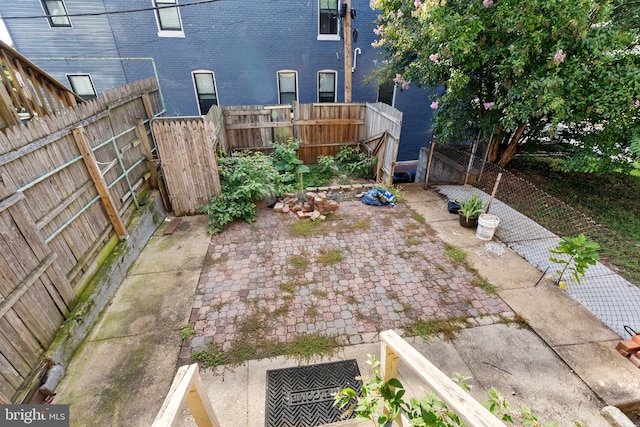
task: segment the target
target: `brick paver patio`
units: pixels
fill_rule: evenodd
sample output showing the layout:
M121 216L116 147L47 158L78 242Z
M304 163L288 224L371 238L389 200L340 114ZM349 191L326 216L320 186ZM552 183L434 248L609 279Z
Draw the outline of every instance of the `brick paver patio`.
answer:
M292 214L279 214L267 209L259 210L257 222L251 223L237 222L227 227L223 233L213 236L196 295L190 321L197 333L184 343L181 355L182 360L189 359L193 351L203 349L208 341L213 341L226 351L249 330L261 328L270 340L291 341L296 335L313 333L337 336L345 344L358 344L372 339L379 330L402 329L418 321L465 319L475 325L497 322L501 316L513 317L511 310L497 295L490 295L474 284L474 275L446 254L444 245L429 226L425 224L404 203L393 207L370 206L355 202L341 202L339 211L320 224L311 236L293 237L290 228L299 220Z

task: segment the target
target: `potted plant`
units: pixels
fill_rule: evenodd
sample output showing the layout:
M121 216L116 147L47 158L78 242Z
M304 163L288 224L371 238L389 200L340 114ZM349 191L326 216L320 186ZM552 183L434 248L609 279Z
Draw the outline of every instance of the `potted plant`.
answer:
M473 228L477 227L479 215L483 212L483 203L481 198L477 195L474 195L467 199L463 200L456 201L460 205L459 214L459 221L461 226L468 228Z

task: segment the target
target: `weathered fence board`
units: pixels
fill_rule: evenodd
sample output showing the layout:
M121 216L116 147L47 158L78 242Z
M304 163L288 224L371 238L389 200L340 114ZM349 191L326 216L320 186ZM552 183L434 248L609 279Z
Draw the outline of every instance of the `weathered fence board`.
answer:
M374 104L366 103L366 123L365 138L369 138L384 133L385 137L379 150L377 155L376 177L378 181L390 185L392 184L399 144L399 140L402 126L402 113L389 105L382 103L376 103Z
M25 389L40 382L36 375L42 371L41 356L51 343L95 269L95 257L115 232L122 237L126 236L125 221L134 211L138 196L148 188L149 164L149 147L143 146L138 119L147 122L155 115L161 113L158 88L156 80L150 79L108 91L101 97L51 115L32 120L25 125L12 126L0 134L0 267L0 394L16 402L27 395ZM105 209L96 186L100 185L103 198L110 199L113 206ZM43 92L44 102L56 103L52 98ZM122 219L114 227L110 215ZM76 141L81 134L83 139L80 150Z
M226 132L227 150L250 149L262 149L269 148L272 142L284 142L293 135L289 105L275 105L271 106L232 106L223 108L224 126Z
M158 148L161 162L173 210L176 215L195 214L201 205L208 203L213 196L218 196L221 192L216 159L216 145L219 140L215 133L215 122L207 115L206 117L178 118L157 118L152 121L152 129Z
M365 114L366 108L365 104L356 103L342 104L323 103L313 104L301 104L293 102L293 123L296 138L302 141L299 151L299 158L307 164L315 164L319 155L336 155L342 145L356 145L365 138Z

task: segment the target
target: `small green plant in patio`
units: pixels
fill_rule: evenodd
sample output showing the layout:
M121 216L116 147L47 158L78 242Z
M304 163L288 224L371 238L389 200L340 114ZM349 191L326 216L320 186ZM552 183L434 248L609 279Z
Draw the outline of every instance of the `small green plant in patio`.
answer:
M460 264L465 264L466 262L466 253L463 251L455 247L448 244L445 244L445 254L451 258L455 261Z
M187 324L185 325L184 325L181 331L181 338L183 341L189 339L189 338L197 333L197 331L190 326L192 325Z
M337 336L327 336L316 333L310 333L312 334L297 335L290 343L283 345L283 351L284 355L294 358L298 360L308 361L312 360L316 357L329 356L335 353L340 346Z
M297 221L290 226L289 233L292 237L305 237L310 236L315 234L322 228L323 222L319 221L312 221L309 219L306 219Z
M567 270L572 273L573 278L580 284L580 278L584 276L590 265L595 265L600 259L598 252L599 244L588 240L584 234L581 234L576 237L564 237L555 248L549 249L552 254L569 256L569 259L555 257L551 256L549 260L564 267L560 270L555 270L559 276L556 284L563 289L566 288L566 283L562 279Z
M271 196L281 194L282 188L281 175L274 165L272 158L261 153L237 152L228 157L218 158L219 171L221 183L221 196L213 197L210 203L201 207L200 212L209 215L208 234L215 234L220 233L225 225L237 219L242 219L248 222L253 222L256 218L256 208L255 201L261 200Z
M428 343L436 334L442 334L442 336L445 341L452 342L455 338L456 333L468 325L467 320L462 318L453 318L451 319L446 319L426 321L420 319L407 326L407 332L411 335L418 336Z
M366 362L371 367L372 375L363 381L360 395L353 388L345 388L335 395L333 405L345 410L344 418L356 413L356 419L372 421L375 426L382 427L390 426L401 414L409 420L409 425L420 427L434 426L441 427L461 427L466 425L455 412L450 409L436 394L427 390L420 399L405 397L406 391L400 381L396 378L392 378L386 381L382 378L381 363L372 354ZM551 427L558 425L554 423L544 423L528 408L524 407L517 410L511 407L507 401L494 387L486 392L488 399L483 404L487 409L504 423L535 427L547 426ZM452 379L460 388L468 392L471 390L470 377L456 373ZM582 427L582 423L574 422L575 427Z
M318 260L319 264L328 265L335 264L340 262L344 259L344 255L342 253L338 248L333 250L321 250Z
M310 262L308 258L305 256L293 256L289 258L289 264L294 268L299 270L303 270L307 268L308 267Z
M204 368L208 368L223 365L227 363L227 357L225 353L217 345L211 341L207 343L207 345L205 349L192 353L192 359L201 363Z
M275 166L282 175L283 188L285 192L295 191L299 195L304 194L304 186L303 175L311 171L298 156L298 152L301 141L295 138L290 138L284 143L273 143L273 151L272 155Z

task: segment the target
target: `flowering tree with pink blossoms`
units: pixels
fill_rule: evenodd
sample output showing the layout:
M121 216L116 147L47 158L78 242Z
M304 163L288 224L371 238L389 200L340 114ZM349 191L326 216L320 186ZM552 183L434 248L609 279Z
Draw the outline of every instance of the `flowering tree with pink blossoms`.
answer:
M630 165L629 161L640 158L640 43L637 20L630 20L625 10L640 8L637 3L618 0L528 0L370 0L370 6L379 11L374 45L385 59L373 74L379 82L394 81L401 89L414 85L428 88L441 87L430 106L436 111L433 131L440 141L470 140L480 133L485 140L491 138L488 159L504 167L518 151L543 141L560 137L573 144L560 144L569 154L564 164L566 169L603 172Z

